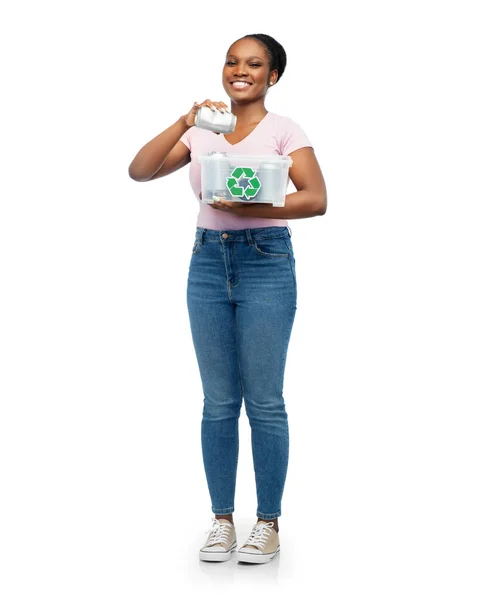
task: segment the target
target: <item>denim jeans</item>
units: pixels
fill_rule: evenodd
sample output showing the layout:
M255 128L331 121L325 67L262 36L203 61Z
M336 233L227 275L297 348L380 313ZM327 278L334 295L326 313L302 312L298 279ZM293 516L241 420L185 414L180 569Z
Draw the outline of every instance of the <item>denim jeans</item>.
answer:
M192 337L201 378L204 397L201 431L203 461L214 515L233 513L239 448L238 422L243 400L250 426L257 499L257 517L267 519L279 517L289 458L289 428L283 393L283 382L287 351L296 309L297 290L294 253L288 227L273 226L238 230L214 230L197 227L190 263L187 287L187 301Z

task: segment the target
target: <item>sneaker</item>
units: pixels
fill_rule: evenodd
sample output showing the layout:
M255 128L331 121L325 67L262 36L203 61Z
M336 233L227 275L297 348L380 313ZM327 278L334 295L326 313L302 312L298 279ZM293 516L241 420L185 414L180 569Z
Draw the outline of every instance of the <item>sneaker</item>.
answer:
M263 563L268 562L278 554L280 550L279 535L275 530L272 522L266 522L260 521L255 524L249 537L243 546L238 550L237 555L238 560L242 562L257 563Z
M205 544L199 551L199 556L201 560L208 561L225 561L231 559L231 553L237 546L235 527L226 519L217 519L212 516L213 526L205 533L209 534Z

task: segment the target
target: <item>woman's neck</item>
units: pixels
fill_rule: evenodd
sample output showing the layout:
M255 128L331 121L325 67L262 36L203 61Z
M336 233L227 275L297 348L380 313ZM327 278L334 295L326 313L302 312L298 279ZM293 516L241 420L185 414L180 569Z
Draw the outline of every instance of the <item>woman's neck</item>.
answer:
M233 114L237 117L237 126L246 126L258 123L265 117L268 112L265 107L263 102L255 102L257 103L237 104L232 103L231 110Z

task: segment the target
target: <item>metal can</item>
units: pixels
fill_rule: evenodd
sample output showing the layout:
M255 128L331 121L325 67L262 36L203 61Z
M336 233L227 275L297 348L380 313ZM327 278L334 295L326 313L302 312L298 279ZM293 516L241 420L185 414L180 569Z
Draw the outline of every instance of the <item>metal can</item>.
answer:
M234 114L227 112L223 113L219 110L213 111L207 106L201 106L196 113L195 120L195 125L196 127L212 131L216 133L221 133L225 134L232 133L235 129L237 118Z
M227 199L230 195L227 186L227 179L230 170L228 161L224 159L228 156L227 152L221 152L213 151L208 154L208 159L209 167L207 170L207 179L205 182L205 198L202 199L212 201L214 196L221 197Z
M256 202L274 203L274 199L280 196L280 180L281 168L278 164L270 162L264 162L259 166L258 173L259 179L261 183L261 187L256 198Z

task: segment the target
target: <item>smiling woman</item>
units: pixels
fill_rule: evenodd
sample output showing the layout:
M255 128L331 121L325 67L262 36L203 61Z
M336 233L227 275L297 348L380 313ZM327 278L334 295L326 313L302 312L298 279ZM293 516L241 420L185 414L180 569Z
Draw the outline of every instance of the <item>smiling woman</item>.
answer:
M262 86L264 91L278 81L284 72L286 64L286 54L282 46L277 42L274 44L262 44L261 50L256 54L254 54L254 45L247 44L247 40L254 40L261 41L261 37L265 38L270 36L261 36L261 34L257 34L244 37L231 47L226 57L226 61L223 73L223 85L229 84L232 89L237 90L244 90L253 86ZM241 67L240 62L244 61L250 71L247 76L243 76L240 72ZM235 54L232 50L237 51L244 49L246 53L249 49L252 54ZM242 41L242 45L237 43Z
M257 496L257 520L249 537L238 551L238 560L250 562L268 562L280 551L278 520L288 464L289 440L288 418L282 393L286 356L297 305L297 284L294 251L287 219L314 217L326 213L327 198L325 182L310 141L300 125L288 117L267 111L264 104L267 93L282 78L287 62L284 47L267 34L250 34L234 42L227 51L222 72L222 83L231 105L208 99L194 105L172 125L141 148L130 165L128 174L137 181L149 181L166 176L190 163L189 178L199 205L195 238L191 252L187 290L187 303L193 342L201 375L204 398L201 438L203 459L213 514L213 525L199 555L202 560L220 561L229 559L237 545L233 519L238 451L238 423L243 399L250 424ZM211 204L201 202L201 167L198 158L213 151L233 154L291 156L293 163L288 173L297 191L287 195L283 206L249 202L228 202L223 199ZM237 117L233 133L219 134L194 126L196 113L202 105L222 112L229 110Z

